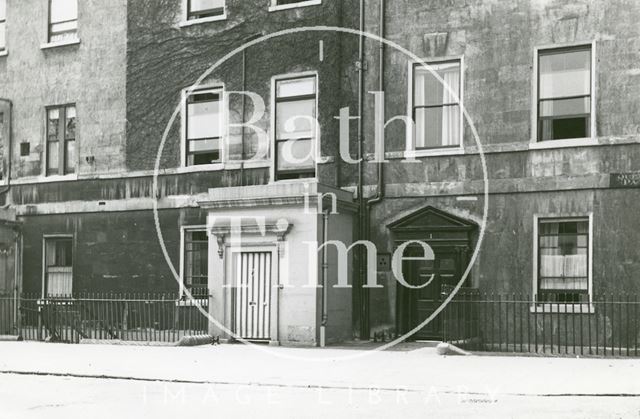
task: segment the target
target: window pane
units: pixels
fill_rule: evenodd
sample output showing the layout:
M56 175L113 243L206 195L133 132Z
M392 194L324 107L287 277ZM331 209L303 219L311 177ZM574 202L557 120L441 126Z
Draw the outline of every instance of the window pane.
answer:
M59 168L59 142L55 141L56 142L49 142L47 152L47 168L49 172L53 173L57 173Z
M277 139L292 138L309 138L314 137L314 121L316 104L314 99L277 103Z
M57 238L53 239L46 239L45 243L46 245L46 266L67 267L73 266L73 258L72 239L60 239Z
M585 138L590 136L590 117L586 116L584 117L572 118L544 119L539 120L538 136L540 141L578 138Z
M190 140L188 144L189 148L189 152L197 152L208 151L219 150L219 139L206 139L204 140Z
M281 141L277 143L277 170L284 170L315 169L315 162L313 157L315 152L314 148L314 141L309 139L310 140L295 140Z
M222 133L221 118L221 108L218 94L199 94L191 97L187 107L187 138L191 139L202 138L216 138L221 137Z
M541 53L539 62L540 84L540 99L573 96L590 94L590 84L591 50L574 51L550 53Z
M312 95L316 92L316 77L310 77L308 78L278 81L277 84L277 97L281 98L297 96Z
M58 141L59 125L59 120L60 114L59 109L52 109L48 111L48 118L47 130L49 141Z
M205 287L208 285L208 239L205 231L185 231L185 284L188 287L196 286Z
M67 32L75 32L77 28L77 21L69 21L71 22L58 23L52 24L51 29L52 34L61 34Z
M540 106L540 116L544 117L555 116L588 115L590 114L590 108L591 104L590 97L585 97L581 98L548 100L541 101Z
M6 0L0 0L0 20L6 20Z
M415 148L434 148L460 145L460 111L459 106L450 106L430 108L419 108L415 110L416 135L415 136Z
M66 169L65 173L74 173L76 166L76 160L75 141L73 140L66 141L65 168Z
M539 286L540 290L584 292L588 290L588 242L586 233L588 228L588 221L565 221L561 222L539 222L540 248Z
M75 139L76 135L76 111L75 106L71 106L66 108L66 116L65 139Z
M415 101L414 106L437 105L448 103L459 103L458 99L460 92L460 62L451 63L434 64L430 67L443 79L443 83L439 80L427 69L424 66L416 65L414 79L415 87ZM450 88L446 90L445 85Z
M68 21L77 19L77 0L51 0L51 8L50 13L51 19L51 23L55 23Z
M187 145L188 147L188 165L199 165L216 163L220 161L219 139L207 139L205 140L190 140Z
M211 152L207 152L194 154L190 154L187 159L187 165L191 166L198 165L203 165L212 164L220 162L220 155L219 151L213 151Z
M2 50L6 48L6 22L0 22L0 50Z
M190 11L193 12L207 11L212 9L223 8L225 4L225 0L190 0Z

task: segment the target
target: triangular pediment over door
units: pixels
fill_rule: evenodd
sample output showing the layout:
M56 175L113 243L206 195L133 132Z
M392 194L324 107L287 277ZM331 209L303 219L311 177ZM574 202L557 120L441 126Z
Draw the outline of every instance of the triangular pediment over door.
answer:
M388 228L393 232L396 239L410 239L417 238L426 239L431 238L435 239L448 237L451 240L464 239L469 239L469 233L473 231L477 228L477 224L474 222L443 211L432 206L427 206L412 213L388 225ZM425 238L425 233L431 233Z

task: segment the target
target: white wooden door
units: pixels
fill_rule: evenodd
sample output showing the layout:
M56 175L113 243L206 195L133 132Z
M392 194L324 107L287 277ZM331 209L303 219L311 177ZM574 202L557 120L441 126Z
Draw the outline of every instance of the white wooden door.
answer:
M271 306L271 274L272 252L241 252L236 256L235 282L236 286L234 303L235 332L240 338L254 340L270 340Z

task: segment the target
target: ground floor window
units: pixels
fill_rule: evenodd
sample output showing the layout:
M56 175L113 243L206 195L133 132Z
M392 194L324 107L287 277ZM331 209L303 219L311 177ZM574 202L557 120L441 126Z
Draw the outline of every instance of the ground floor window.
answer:
M560 302L589 302L589 218L573 218L571 219L540 219L538 229L538 293L539 301Z
M183 278L185 288L189 289L192 294L205 293L208 286L208 239L206 230L202 229L186 229L184 232L184 273Z
M44 257L45 265L45 292L46 296L61 297L66 297L71 296L72 292L73 274L73 237L48 237L44 239L44 247L45 253Z

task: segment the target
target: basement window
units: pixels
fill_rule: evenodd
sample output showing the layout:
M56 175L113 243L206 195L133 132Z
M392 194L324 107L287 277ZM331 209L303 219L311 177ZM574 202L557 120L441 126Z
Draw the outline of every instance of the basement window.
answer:
M575 47L540 50L538 55L537 142L591 137L592 113L592 52L591 45Z
M186 166L193 166L213 164L222 162L222 151L224 127L222 100L223 90L219 89L206 89L196 90L188 95L186 99L185 119L186 125L185 134Z
M78 11L77 0L49 0L49 24L48 43L63 43L67 41L77 40L78 20Z
M53 175L61 175L72 174L76 172L76 148L75 144L76 136L76 108L74 104L68 105L51 107L47 109L47 148L46 152L47 160L46 173L48 176Z
M275 144L276 148L275 155L276 180L282 180L312 178L316 176L315 154L318 129L316 120L317 114L317 79L314 75L309 77L280 79L275 81L275 121L276 131Z
M44 259L45 264L44 275L45 295L48 297L69 297L72 295L73 273L73 237L45 237L44 242L44 248L45 252Z
M184 241L183 256L184 260L183 273L183 279L185 288L189 290L194 296L198 295L207 295L208 281L208 239L206 230L202 229L186 228L184 231Z
M567 219L539 219L538 232L538 282L537 287L538 301L542 302L565 303L582 303L589 302L589 248L590 222L588 218L571 218Z
M221 17L225 15L225 0L187 0L187 21L197 20L217 17Z

